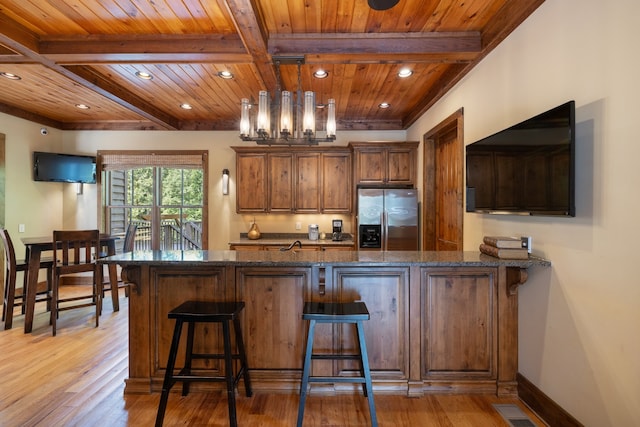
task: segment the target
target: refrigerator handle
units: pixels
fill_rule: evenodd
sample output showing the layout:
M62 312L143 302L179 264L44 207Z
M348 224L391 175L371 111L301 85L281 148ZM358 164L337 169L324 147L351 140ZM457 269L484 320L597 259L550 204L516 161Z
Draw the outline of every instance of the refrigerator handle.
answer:
M387 247L388 241L387 243L388 235L388 213L384 209L381 215L382 233L382 241L381 243L382 251L386 251L388 249Z

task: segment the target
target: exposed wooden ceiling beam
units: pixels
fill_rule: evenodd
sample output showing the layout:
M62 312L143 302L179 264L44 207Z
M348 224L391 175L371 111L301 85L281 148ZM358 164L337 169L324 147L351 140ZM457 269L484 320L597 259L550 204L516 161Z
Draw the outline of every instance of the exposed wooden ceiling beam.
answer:
M254 0L226 0L226 4L239 35L242 40L247 51L253 58L258 72L265 88L272 88L277 86L278 82L275 67L268 52L268 39L269 35L263 18L256 15L256 11L260 10Z
M105 63L185 63L189 62L208 63L250 63L253 59L247 52L240 37L236 34L223 35L104 35L42 38L39 44L39 52L60 64Z
M479 53L481 49L481 36L480 32L443 32L421 33L341 33L275 34L269 37L268 44L269 53L273 55L308 54L349 54L353 55L386 54L411 54L455 53L462 52Z

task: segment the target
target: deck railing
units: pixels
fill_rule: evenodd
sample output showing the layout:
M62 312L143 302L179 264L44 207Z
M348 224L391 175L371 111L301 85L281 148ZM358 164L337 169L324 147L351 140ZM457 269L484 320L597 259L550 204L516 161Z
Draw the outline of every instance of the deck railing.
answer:
M184 221L179 227L174 220L162 220L160 230L160 250L185 250L202 249L202 230L200 221ZM134 250L151 250L151 221L141 220L132 221L138 225L134 246Z

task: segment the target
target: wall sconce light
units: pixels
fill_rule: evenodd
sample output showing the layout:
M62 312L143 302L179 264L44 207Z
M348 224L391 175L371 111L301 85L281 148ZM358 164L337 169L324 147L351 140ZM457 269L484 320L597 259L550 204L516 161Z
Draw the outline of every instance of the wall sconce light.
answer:
M229 193L229 170L225 168L222 172L222 194L224 195L228 195Z

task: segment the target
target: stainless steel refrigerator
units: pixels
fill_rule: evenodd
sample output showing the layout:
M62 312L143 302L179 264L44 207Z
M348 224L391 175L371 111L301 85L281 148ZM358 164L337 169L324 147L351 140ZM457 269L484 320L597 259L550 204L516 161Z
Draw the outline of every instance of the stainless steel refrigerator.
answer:
M402 250L419 250L419 207L416 189L398 189L360 188L358 192L357 208L358 240L359 249L381 250L385 251Z

